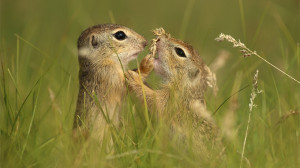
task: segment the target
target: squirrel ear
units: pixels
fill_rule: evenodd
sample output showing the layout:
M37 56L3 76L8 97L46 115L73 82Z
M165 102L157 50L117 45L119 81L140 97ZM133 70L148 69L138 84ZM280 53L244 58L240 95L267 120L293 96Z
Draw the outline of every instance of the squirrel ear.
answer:
M91 37L91 41L90 39L91 43L92 47L93 45L93 48L98 48L99 47L99 43L94 35L92 35Z

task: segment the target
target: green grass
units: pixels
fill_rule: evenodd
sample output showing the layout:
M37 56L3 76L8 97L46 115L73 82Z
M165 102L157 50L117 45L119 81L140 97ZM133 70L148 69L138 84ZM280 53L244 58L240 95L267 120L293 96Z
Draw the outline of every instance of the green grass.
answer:
M214 39L222 32L239 39L263 57L298 80L300 80L300 56L299 52L300 32L299 5L297 1L282 1L278 0L263 2L258 0L248 1L181 1L140 1L136 0L120 1L84 1L72 2L56 0L48 1L6 1L0 0L0 116L0 167L240 167L241 154L248 118L251 87L243 88L252 83L253 74L259 68L259 89L264 90L255 100L257 107L253 110L245 149L243 167L298 167L300 163L300 85L295 82L254 56L243 58L238 50L226 43L217 43ZM145 108L131 95L126 101L127 106L122 111L122 127L114 131L114 145L109 149L101 146L93 139L81 144L75 144L72 140L71 136L78 89L78 67L76 42L80 32L89 26L96 24L113 22L125 25L135 30L150 40L153 36L150 30L162 26L175 37L190 42L199 52L209 66L222 49L229 51L231 56L225 66L216 73L219 90L215 97L210 90L206 93L207 107L212 113L216 111L214 118L222 131L230 131L222 136L224 154L220 157L219 152L211 151L209 161L198 156L188 144L184 147L177 145L176 141L168 136L168 122L150 113L145 115ZM160 79L152 73L148 81L154 88L158 88ZM129 67L136 67L134 60ZM139 59L146 55L146 51L140 55Z

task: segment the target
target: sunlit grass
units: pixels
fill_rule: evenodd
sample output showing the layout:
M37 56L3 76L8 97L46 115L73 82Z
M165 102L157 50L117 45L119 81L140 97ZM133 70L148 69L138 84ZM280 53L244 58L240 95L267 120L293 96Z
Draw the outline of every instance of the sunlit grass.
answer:
M240 53L227 44L220 44L214 41L215 37L222 32L233 35L237 39L246 39L245 44L249 44L249 48L254 48L264 58L296 79L300 79L299 21L297 3L292 1L283 2L279 1L265 2L257 1L220 1L216 2L186 1L160 1L156 0L142 3L136 0L125 1L69 2L55 0L41 2L27 1L29 2L17 1L1 1L0 61L0 167L240 167L244 141L249 112L250 87L255 70L259 69L258 87L264 92L256 96L255 103L257 107L252 111L244 153L243 167L297 167L300 163L300 134L300 88L298 84L256 57L243 58ZM208 65L213 61L219 50L224 49L231 54L225 65L216 72L219 91L215 97L210 90L206 95L207 105L220 129L222 145L219 149L210 151L208 160L194 152L190 144L181 147L176 141L181 135L169 136L169 122L164 118L159 118L136 99L133 95L129 94L122 111L121 126L106 133L107 137L114 134L114 145L110 146L107 139L102 146L94 139L79 143L75 143L72 138L72 129L78 89L78 67L76 41L81 31L90 25L110 22L120 23L131 28L144 35L148 40L153 38L150 30L162 26L174 36L189 41L198 51ZM147 82L157 89L160 79L152 73ZM132 62L130 67L137 67L136 63ZM141 54L139 59L146 55L146 51ZM193 130L186 130L187 134Z

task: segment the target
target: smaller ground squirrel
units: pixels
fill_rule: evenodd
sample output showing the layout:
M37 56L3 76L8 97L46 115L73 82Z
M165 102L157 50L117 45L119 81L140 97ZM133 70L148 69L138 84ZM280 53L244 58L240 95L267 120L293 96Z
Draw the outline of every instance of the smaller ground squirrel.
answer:
M208 112L206 111L204 97L204 93L207 89L207 87L211 87L215 85L215 79L214 75L204 63L197 51L190 45L177 39L173 38L161 28L154 31L154 32L157 37L154 41L150 50L154 56L157 51L157 58L155 58L154 62L148 62L154 64L154 71L161 76L164 82L160 90L153 90L142 83L137 72L129 71L125 74L130 87L137 97L143 101L145 95L147 104L151 107L149 108L157 110L160 114L165 115L166 111L172 111L172 115L169 119L173 118L172 124L173 122L172 128L183 131L192 129L186 129L188 126L193 128L193 137L197 139L208 132L212 132L215 126Z
M80 68L79 75L80 88L79 89L77 104L73 127L73 136L76 138L83 135L85 137L90 134L91 128L94 136L101 141L102 138L108 126L107 121L107 117L113 124L118 125L119 119L119 109L126 92L125 77L124 79L123 68L126 69L128 62L136 58L139 53L144 49L147 44L147 42L145 38L134 31L124 26L113 24L102 24L100 25L96 25L85 30L81 34L78 40L78 56ZM142 74L146 74L148 73L142 65L148 66L143 59L140 69Z

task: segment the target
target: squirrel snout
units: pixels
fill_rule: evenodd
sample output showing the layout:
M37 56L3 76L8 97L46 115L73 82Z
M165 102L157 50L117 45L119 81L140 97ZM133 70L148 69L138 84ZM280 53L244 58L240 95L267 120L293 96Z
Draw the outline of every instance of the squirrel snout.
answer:
M143 41L142 44L143 47L145 47L149 44L148 43L147 41Z

